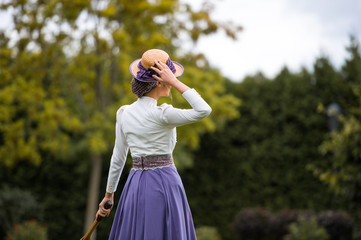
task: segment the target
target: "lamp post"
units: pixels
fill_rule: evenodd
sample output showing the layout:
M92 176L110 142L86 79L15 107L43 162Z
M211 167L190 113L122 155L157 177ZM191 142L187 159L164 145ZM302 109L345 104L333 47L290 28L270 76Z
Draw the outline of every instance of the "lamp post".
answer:
M326 114L328 118L328 122L330 131L333 132L338 130L339 124L338 117L341 113L341 108L338 103L334 102L333 102L327 107L326 112Z

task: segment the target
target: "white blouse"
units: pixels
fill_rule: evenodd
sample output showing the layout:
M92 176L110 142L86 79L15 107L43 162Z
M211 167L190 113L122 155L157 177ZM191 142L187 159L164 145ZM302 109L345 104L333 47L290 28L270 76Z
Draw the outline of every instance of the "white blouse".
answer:
M111 160L106 191L111 193L116 191L120 176L124 167L129 148L132 157L169 154L172 153L176 144L176 127L187 124L196 122L208 116L211 112L211 108L194 89L190 89L185 92L182 95L192 107L192 109L183 109L173 108L172 105L164 104L157 106L157 100L150 97L143 96L132 104L123 106L117 111L116 132L115 143Z

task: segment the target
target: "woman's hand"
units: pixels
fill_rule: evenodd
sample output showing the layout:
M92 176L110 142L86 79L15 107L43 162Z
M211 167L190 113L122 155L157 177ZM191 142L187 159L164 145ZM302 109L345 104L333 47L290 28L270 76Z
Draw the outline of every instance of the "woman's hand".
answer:
M109 216L111 211L112 207L109 209L105 209L104 207L105 203L109 201L114 202L113 199L114 201L114 194L112 193L106 193L106 195L103 199L99 205L99 208L96 215L96 218L98 218L98 215L102 217L106 217Z
M190 88L184 84L177 79L173 73L166 64L163 63L157 60L158 61L155 61L157 68L155 67L150 67L160 76L154 75L152 76L158 81L162 83L167 84L173 87L179 92L182 94Z
M166 64L163 63L157 60L155 63L157 67L151 67L153 71L154 71L160 76L154 75L153 76L154 78L160 82L173 86L173 83L177 81L177 80L173 73Z

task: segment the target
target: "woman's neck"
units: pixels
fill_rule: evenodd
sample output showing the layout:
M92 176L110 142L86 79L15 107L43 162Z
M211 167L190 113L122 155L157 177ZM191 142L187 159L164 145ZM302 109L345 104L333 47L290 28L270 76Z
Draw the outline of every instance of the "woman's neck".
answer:
M160 99L159 98L159 95L157 91L153 91L155 90L155 88L153 89L149 92L144 95L145 96L153 98L156 100Z

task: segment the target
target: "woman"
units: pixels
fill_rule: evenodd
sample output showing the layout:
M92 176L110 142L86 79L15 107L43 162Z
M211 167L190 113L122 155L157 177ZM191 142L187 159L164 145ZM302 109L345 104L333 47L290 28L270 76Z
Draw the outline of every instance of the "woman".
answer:
M187 124L196 122L208 116L211 111L210 107L195 90L188 87L177 79L183 72L183 67L178 63L171 61L167 53L157 49L152 49L145 52L142 57L131 64L130 70L133 77L131 85L133 93L137 95L138 100L131 105L123 106L117 111L116 134L116 139L110 166L105 198L100 203L97 215L108 216L111 211L104 208L104 204L109 200L113 201L115 191L126 160L128 148L133 159L133 165L120 198L109 239L120 240L160 240L164 239L175 240L196 239L192 217L183 186L179 175L173 162L172 153L176 143L176 127ZM178 109L166 104L157 107L157 100L163 96L168 96L173 86L191 105L193 109Z

